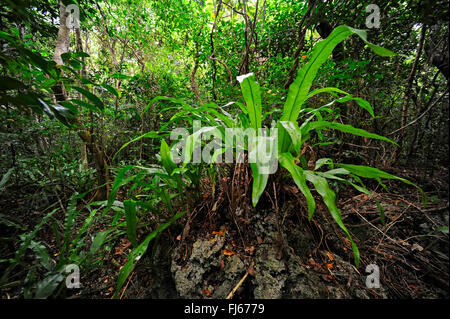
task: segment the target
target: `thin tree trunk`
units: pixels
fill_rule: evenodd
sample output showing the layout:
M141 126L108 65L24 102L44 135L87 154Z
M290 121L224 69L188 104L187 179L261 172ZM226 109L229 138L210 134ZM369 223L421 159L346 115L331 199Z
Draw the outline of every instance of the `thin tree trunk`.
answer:
M198 69L199 49L198 38L200 37L203 26L202 26L197 36L197 39L195 39L195 48L196 50L194 62L194 67L192 71L190 79L191 81L191 88L201 105L203 102L200 96L198 86L196 83L195 78L196 73Z
M315 6L315 0L311 0L308 4L308 8L306 14L302 18L299 25L298 40L298 46L294 56L294 63L289 73L288 79L285 84L285 87L287 90L294 80L295 75L299 64L301 51L303 50L305 43L305 38L306 32L310 24L311 19L312 15L311 11ZM306 18L308 18L307 24L303 27Z
M84 128L84 127L77 117L72 119L72 123L78 127L78 135L83 142L89 149L93 155L96 166L98 188L92 199L95 200L104 200L108 197L109 189L107 184L108 180L108 172L107 168L106 157L103 151L96 143L90 131ZM56 46L55 44L54 61L59 65L64 65L61 55L69 51L70 45L70 31L66 24L67 14L65 5L60 0L59 4L60 10L60 23ZM67 95L61 82L53 88L56 101L58 102L67 100Z
M418 46L414 62L409 76L407 82L407 86L405 92L405 97L402 109L401 124L401 128L399 137L398 141L398 145L395 149L392 158L394 163L398 158L398 156L401 150L405 133L405 128L407 120L409 101L411 97L412 91L412 86L415 76L418 64L422 51L425 38L426 30L426 25L423 24L421 32Z
M87 148L85 143L81 143L81 152L82 168L85 170L89 169L88 168L88 159ZM83 49L81 32L80 28L75 28L76 38L76 47L78 52L84 52ZM80 74L82 77L86 77L86 67L84 63L83 62L82 69L80 70ZM85 58L83 56L81 61L85 62Z
M251 43L251 39L249 39L249 33L248 18L246 10L246 0L243 0L243 11L245 23L245 29L244 33L245 39L245 48L243 60L240 70L240 74L247 74L249 71L249 51Z
M416 116L419 117L429 106L432 102L437 91L439 87L439 86L435 84L435 82L440 71L438 71L433 78L431 82L431 84L426 83L424 84L428 87L434 87L434 89L430 97L427 102L426 104L425 101L425 90L421 89L421 96L418 102L420 106ZM408 159L416 150L416 142L419 136L420 125L418 125L417 129L414 130L414 134L410 147L408 154Z
M212 81L212 93L214 102L217 98L215 90L217 71L217 66L215 56L215 52L214 33L215 35L218 19L222 4L222 0L219 0L219 2L217 6L217 10L215 12L215 20L212 29L211 28L210 39L211 50L212 52L210 58L212 61L213 70Z

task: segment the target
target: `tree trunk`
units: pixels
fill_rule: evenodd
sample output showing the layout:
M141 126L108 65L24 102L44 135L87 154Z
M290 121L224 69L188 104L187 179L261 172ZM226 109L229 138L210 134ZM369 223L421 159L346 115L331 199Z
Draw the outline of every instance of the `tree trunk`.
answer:
M80 122L77 117L71 121L78 127L78 134L81 140L90 151L94 159L97 173L97 186L99 187L91 200L104 200L108 197L109 189L107 183L109 179L105 153L97 144L91 134ZM57 40L54 53L54 61L59 65L64 65L61 55L69 51L70 45L70 31L66 24L67 17L66 8L62 1L60 0L59 4L60 10L60 23ZM62 83L58 83L53 89L56 101L59 102L67 100L67 94ZM79 39L78 46L81 42L81 39Z
M57 42L55 46L53 59L57 65L63 65L64 63L61 57L61 55L69 51L70 43L70 31L66 24L67 18L66 8L62 1L59 1L60 21L60 25L57 38ZM68 98L63 85L59 83L52 88L54 92L55 98L57 102L66 100Z

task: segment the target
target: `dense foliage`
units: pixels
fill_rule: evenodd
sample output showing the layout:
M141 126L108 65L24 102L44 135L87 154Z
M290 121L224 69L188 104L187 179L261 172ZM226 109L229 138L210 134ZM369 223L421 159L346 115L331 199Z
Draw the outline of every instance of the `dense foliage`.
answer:
M310 219L322 201L353 247L353 262L358 267L361 254L343 222L336 200L342 187L349 185L369 195L374 181L386 189L384 179L398 180L416 188L425 205L426 196L421 187L407 179L387 172L391 166L420 166L425 173L448 166L448 3L443 1L384 1L379 5L381 27L366 30L367 2L349 1L246 0L70 1L7 0L0 3L0 159L0 189L2 193L1 232L0 287L16 284L22 286L25 299L65 295L64 276L67 264L77 264L85 275L102 265L104 254L115 249L124 237L132 244L127 260L117 273L116 298L139 260L170 226L176 234L183 231L183 221L202 200L219 198L224 212L270 206L272 186L290 183L289 174L301 193ZM245 129L253 128L262 137L261 129L277 129L278 171L264 174L259 163L248 161L252 146L247 138L231 143L233 155L239 145L244 149L242 164L217 161L227 150L220 146L212 156L213 163L193 162L196 146L204 146L214 138L225 141L225 129ZM67 9L74 4L79 12L79 28L71 22ZM186 128L186 134L173 139L170 134L176 128ZM26 217L28 223L7 211L12 209ZM54 241L45 243L42 238L50 233ZM229 189L228 196L219 195L219 190ZM174 160L178 150L181 160Z

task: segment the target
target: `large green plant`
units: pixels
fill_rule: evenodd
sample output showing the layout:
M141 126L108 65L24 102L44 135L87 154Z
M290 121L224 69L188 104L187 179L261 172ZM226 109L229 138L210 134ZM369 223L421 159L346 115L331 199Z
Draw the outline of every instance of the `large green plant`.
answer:
M385 137L348 125L333 121L324 120L324 114L333 113L331 106L335 103L353 100L373 117L374 113L370 103L360 98L353 97L348 93L334 87L321 88L311 91L312 84L321 65L327 61L336 45L355 33L377 54L383 56L392 56L394 52L367 42L366 31L355 29L344 25L338 27L324 40L316 44L311 53L309 60L298 72L296 80L290 86L281 116L274 126L278 129L278 163L287 170L306 199L310 220L316 209L315 199L311 191L312 187L319 194L328 208L333 218L351 241L356 265L359 265L359 251L350 234L343 223L340 212L336 205L336 195L327 182L331 180L347 183L362 192L369 193L359 177L374 178L381 183L381 179L395 179L417 187L427 200L422 190L411 182L371 167L356 165L334 163L331 159L323 158L316 161L314 170L309 169L305 156L301 152L304 145L315 133L321 138L323 129L331 129L364 137L382 140L395 144L395 142ZM161 100L166 100L177 105L169 108L179 110L162 128L167 130L170 125L183 121L190 123L196 120L211 126L192 133L185 141L183 167L178 169L172 167L170 175L182 173L191 161L195 144L200 135L213 127L223 136L224 128L239 127L243 129L251 128L258 132L263 128L263 121L269 113L263 113L260 88L252 73L238 77L245 104L236 102L242 112L232 115L214 103L203 105L197 108L189 105L178 99L157 97L151 103ZM263 171L259 163L249 163L253 174L252 197L252 205L256 206L267 185L269 174ZM330 93L336 98L331 102L318 108L307 108L304 103L315 94ZM225 148L216 152L212 158L217 158L218 153L225 152ZM324 171L320 169L327 166L330 170ZM165 151L166 159L171 156Z
M149 132L123 145L116 155L124 148L131 143L146 137L161 139L160 156L160 161L161 165L155 165L151 167L146 167L131 165L123 167L118 173L114 181L107 203L107 211L116 203L122 203L116 200L118 189L128 183L133 183L130 189L131 197L123 202L126 230L128 237L134 248L129 254L127 262L122 268L119 273L118 280L114 297L117 297L120 290L124 283L135 267L140 258L145 254L151 241L158 239L162 232L185 214L185 211L174 214L174 209L173 204L174 198L185 198L185 190L188 185L198 183L198 179L191 175L189 170L185 170L178 168L172 157L170 148L162 138L164 134L159 135L155 132ZM150 211L164 218L162 209L160 207L162 202L167 210L172 216L167 222L156 226L152 232L146 236L142 242L138 243L136 231L139 223L139 219L145 211ZM138 173L133 173L126 176L132 169ZM151 179L151 183L145 180Z
M311 220L316 207L314 198L307 183L311 183L326 204L333 218L351 241L356 265L359 265L359 251L342 221L340 212L336 205L335 199L336 195L329 185L328 180L336 180L348 183L360 191L368 193L363 184L357 185L350 180L343 179L347 176L360 181L359 177L381 179L381 178L396 179L415 186L411 182L374 168L359 165L335 164L338 168L334 168L334 163L329 159L317 159L314 170L309 170L301 153L302 145L311 137L311 133L316 132L320 135L320 129L332 129L360 136L387 141L395 144L395 142L385 137L348 125L322 120L321 112L326 111L333 102L316 110L306 109L304 106L307 99L319 93L332 92L346 95L334 101L341 102L352 99L373 116L373 110L368 102L358 98L353 98L347 93L337 88L330 87L311 91L313 81L320 67L329 57L335 46L351 35L356 34L376 53L382 56L392 56L393 52L367 42L365 30L359 30L346 26L339 26L330 34L328 38L316 44L307 63L298 72L297 78L290 87L281 117L277 124L279 131L278 139L279 153L279 163L290 173L298 187L305 197L307 202L309 216ZM250 121L254 128L260 128L261 105L259 88L252 75L241 81L241 87ZM268 174L260 174L257 163L252 165L253 179L252 203L256 205L267 184ZM332 169L325 172L318 171L325 163ZM311 115L299 124L298 120L300 115ZM302 166L295 164L298 159ZM422 190L418 188L424 195Z
M333 218L351 241L356 265L359 265L359 251L342 221L340 212L336 205L336 195L329 185L328 180L335 180L348 183L361 192L369 193L362 183L360 177L367 178L376 178L379 182L381 178L396 179L415 186L410 182L377 169L365 166L344 164L335 164L329 159L317 159L314 171L307 168L305 157L301 153L304 143L316 132L320 137L322 129L332 129L364 137L382 140L395 144L395 142L385 137L348 125L333 121L327 121L323 119L322 113L333 113L330 107L333 103L353 100L360 106L374 116L373 109L368 102L360 98L356 98L338 88L330 87L318 89L311 91L311 86L321 65L328 60L335 46L353 34L357 35L377 54L383 56L392 56L393 52L368 42L365 30L359 30L346 26L339 26L330 34L328 38L316 44L311 53L309 61L299 70L296 80L290 86L280 119L276 124L278 131L278 163L287 170L306 199L310 220L315 212L316 204L309 185L312 185L327 206ZM244 128L250 127L256 130L261 129L263 120L265 116L262 111L260 88L253 75L239 76L242 94L246 105L238 104L243 112L231 122L230 117L224 117L226 112L215 118L227 127L239 125ZM269 175L262 172L260 165L256 162L250 164L253 173L252 204L256 206L266 186ZM344 94L330 103L318 108L305 108L305 102L310 98L319 93ZM206 117L218 114L214 107L214 112L202 109L203 115L197 115L207 122L212 122ZM318 170L324 165L328 165L330 170L323 172ZM360 182L355 185L354 180ZM300 167L296 162L302 163Z

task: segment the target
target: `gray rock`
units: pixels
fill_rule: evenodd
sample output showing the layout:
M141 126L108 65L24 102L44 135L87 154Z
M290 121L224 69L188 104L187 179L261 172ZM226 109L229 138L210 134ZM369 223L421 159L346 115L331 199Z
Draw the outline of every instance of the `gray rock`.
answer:
M225 278L229 279L230 280L234 280L236 277L236 275L241 277L246 270L244 264L238 256L234 255L231 256L227 258L224 270L225 274Z
M193 245L191 254L186 263L179 265L173 260L171 270L174 278L176 289L180 297L185 298L204 298L203 290L208 289L211 293L213 298L225 298L239 281L245 273L246 269L245 265L238 256L234 255L230 256L223 256L222 251L225 247L225 239L217 235L213 241L202 239L197 240ZM219 270L222 260L225 266L223 270Z
M317 246L311 234L291 225L282 225L282 229L285 244L282 250L282 259L277 244L277 233L271 213L262 211L254 214L251 223L256 236L262 239L255 248L252 258L254 265L254 273L246 279L247 288L253 289L253 297L258 299L299 298L334 298L338 299L351 298L367 299L371 297L371 293L365 286L365 274L360 274L347 262L335 255L334 261L333 276L347 280L350 271L352 278L350 288L343 284L336 288L333 282L326 282L316 270L308 268L305 264L308 255ZM225 298L239 282L246 272L249 260L245 262L236 255L226 256L221 253L223 249L228 248L224 237L216 236L213 241L206 239L199 239L193 244L190 258L179 264L173 260L171 270L178 296L182 298ZM177 251L185 248L177 248L172 256L182 256L185 252ZM324 256L324 260L328 258L325 252L321 252ZM205 294L205 288L210 292Z
M197 263L202 264L207 261L211 261L218 260L211 257L216 254L223 248L224 242L224 238L218 235L212 242L208 240L204 239L197 240L193 245L192 252L190 257L190 261L195 262L199 262Z
M280 280L280 278L275 278L268 273L260 273L255 275L255 279L254 282L256 286L254 290L254 297L258 299L280 299L282 296L282 288L283 290L285 280Z

